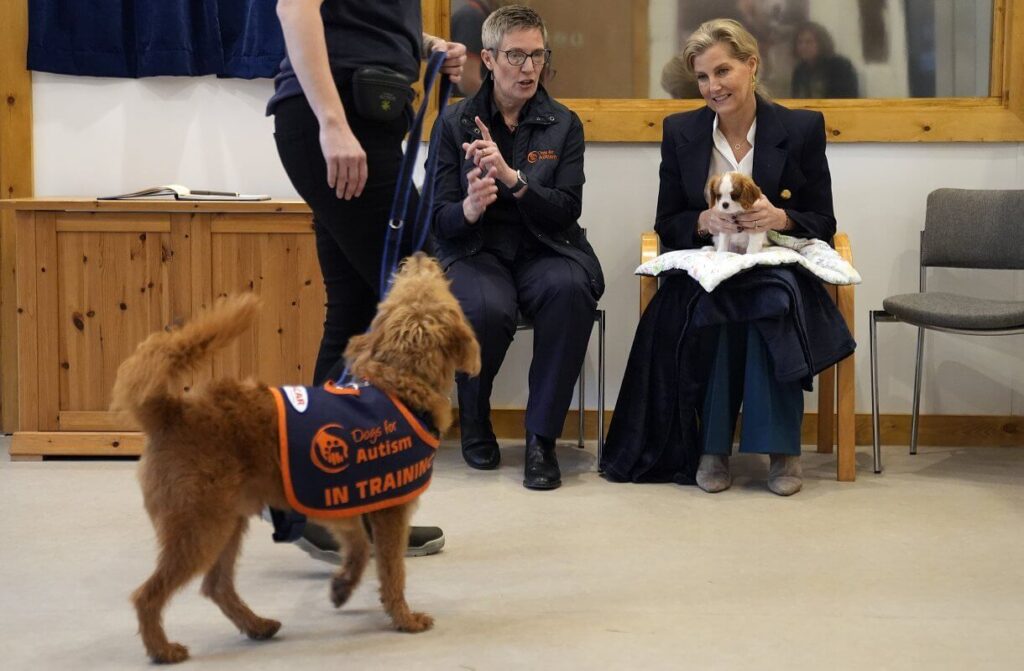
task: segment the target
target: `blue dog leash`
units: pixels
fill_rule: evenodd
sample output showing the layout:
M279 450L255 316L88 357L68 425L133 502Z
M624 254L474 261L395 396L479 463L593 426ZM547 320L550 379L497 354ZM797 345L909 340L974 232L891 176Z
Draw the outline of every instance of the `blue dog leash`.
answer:
M413 173L419 151L430 94L446 58L446 52L434 52L429 59L424 81L423 100L411 126L388 219L379 282L379 295L381 301L388 295L400 258L401 243L409 221L409 203L414 186ZM413 244L409 254L419 251L424 246L429 229L436 189L435 183L439 153L432 145L429 151L421 196L412 226ZM439 90L439 110L445 109L451 94L452 85L448 77L443 75ZM347 365L336 383L342 386L350 381L349 369Z
M411 127L389 216L380 274L379 293L382 300L388 293L394 272L398 266L401 243L409 217L409 203L413 187L413 171L419 152L422 134L430 93L446 57L445 52L434 52L430 58L424 80L423 100ZM412 222L412 254L420 250L425 243L436 190L435 181L439 154L433 145L429 151L420 202ZM452 86L449 78L444 76L439 89L439 110L445 108L450 97Z

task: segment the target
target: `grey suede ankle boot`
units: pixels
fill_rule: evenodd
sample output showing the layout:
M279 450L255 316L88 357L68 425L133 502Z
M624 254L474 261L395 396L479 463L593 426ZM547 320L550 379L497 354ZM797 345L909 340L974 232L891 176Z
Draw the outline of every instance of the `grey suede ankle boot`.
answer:
M701 456L696 476L696 483L703 490L710 493L722 492L731 486L731 475L729 469L729 456L706 454Z
M781 496L789 496L798 492L802 487L802 469L799 455L792 455L770 454L770 467L767 485L772 492Z

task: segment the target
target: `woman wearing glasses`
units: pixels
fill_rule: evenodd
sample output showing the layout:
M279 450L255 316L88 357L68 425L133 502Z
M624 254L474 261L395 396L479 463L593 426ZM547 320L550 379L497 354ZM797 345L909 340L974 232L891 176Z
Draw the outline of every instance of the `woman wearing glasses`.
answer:
M497 469L501 456L489 419L491 386L515 332L519 312L534 325L534 353L529 374L524 485L531 489L555 489L562 483L553 445L561 432L593 324L596 304L605 287L600 264L577 223L582 203L584 136L579 117L549 96L540 82L550 58L544 21L533 9L511 4L492 13L483 24L481 57L489 74L477 94L447 109L433 130L430 150L440 152L432 226L439 258L452 281L452 289L474 327L482 350L482 369L478 378L458 378L462 449L465 460L473 469Z

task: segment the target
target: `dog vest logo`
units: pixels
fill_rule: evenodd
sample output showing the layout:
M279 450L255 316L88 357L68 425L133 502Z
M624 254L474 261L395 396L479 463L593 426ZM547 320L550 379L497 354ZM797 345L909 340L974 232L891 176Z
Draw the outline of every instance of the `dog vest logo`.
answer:
M430 483L433 460L439 441L423 422L399 401L370 385L339 387L329 383L321 388L293 387L271 388L277 405L283 485L289 504L298 512L316 516L345 517L393 506L416 498Z
M320 428L313 437L310 453L311 459L315 466L324 472L333 474L342 472L348 467L349 447L342 436L343 428L340 424L330 424Z
M308 405L309 398L304 387L296 386L285 386L281 388L284 392L290 403L295 410L300 413L304 413Z
M557 160L557 155L554 150L542 150L538 151L532 151L528 153L527 158L528 162L532 164L542 160Z

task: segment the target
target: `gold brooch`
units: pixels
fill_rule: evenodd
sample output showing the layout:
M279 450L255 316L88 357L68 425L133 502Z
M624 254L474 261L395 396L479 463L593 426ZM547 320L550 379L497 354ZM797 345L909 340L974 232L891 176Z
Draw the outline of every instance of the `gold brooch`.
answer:
M780 197L785 200L786 200L790 199L792 195L791 191L787 189L783 189L780 194Z

